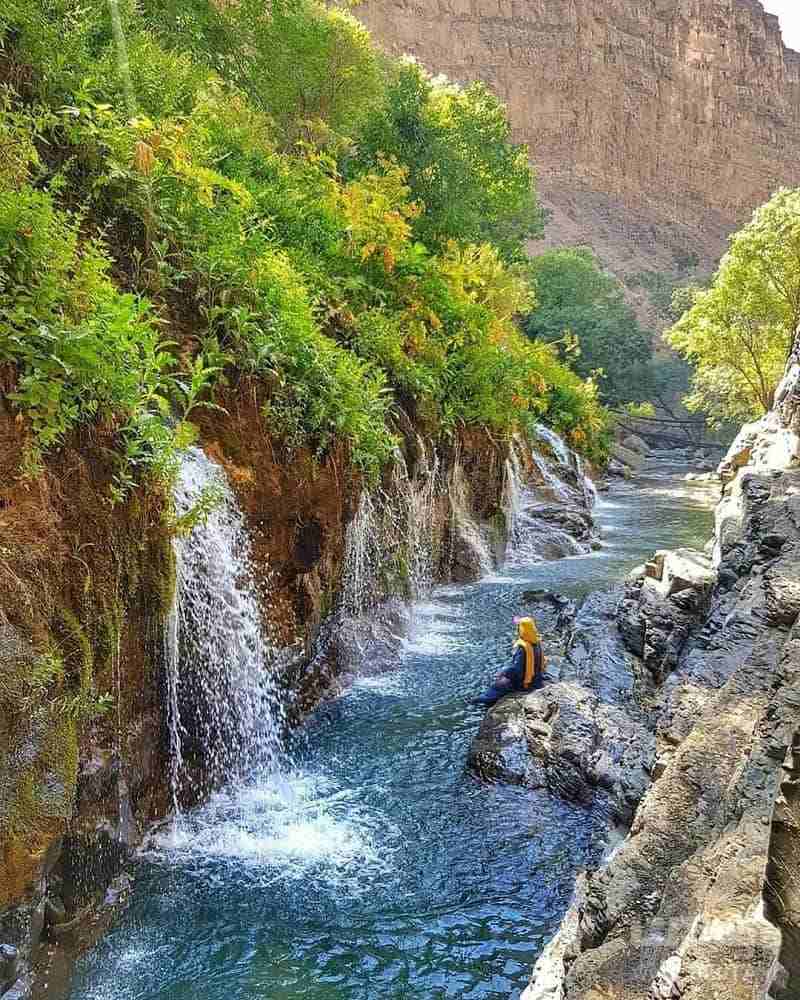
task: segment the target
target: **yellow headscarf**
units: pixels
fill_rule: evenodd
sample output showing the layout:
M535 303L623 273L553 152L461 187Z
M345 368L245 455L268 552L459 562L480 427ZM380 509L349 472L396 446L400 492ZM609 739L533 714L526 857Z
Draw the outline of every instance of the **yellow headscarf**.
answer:
M535 678L535 655L534 646L540 642L540 636L534 620L528 617L517 620L519 638L515 644L515 648L524 648L526 659L525 673L523 683L524 688L529 688ZM544 663L542 656L542 668Z

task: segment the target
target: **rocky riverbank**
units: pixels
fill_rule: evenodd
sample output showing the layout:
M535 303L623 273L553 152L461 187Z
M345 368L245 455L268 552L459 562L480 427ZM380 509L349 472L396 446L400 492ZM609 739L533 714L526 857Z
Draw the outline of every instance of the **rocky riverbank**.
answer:
M554 794L608 810L610 821L630 828L600 869L582 876L561 928L540 957L523 1000L634 1000L791 998L800 995L798 936L798 712L800 705L800 448L800 368L795 355L769 416L743 430L719 469L725 489L717 514L713 553L660 553L619 591L591 597L562 632L563 658L557 658L555 682L538 692L502 703L487 715L471 755L472 766L486 776L545 786Z

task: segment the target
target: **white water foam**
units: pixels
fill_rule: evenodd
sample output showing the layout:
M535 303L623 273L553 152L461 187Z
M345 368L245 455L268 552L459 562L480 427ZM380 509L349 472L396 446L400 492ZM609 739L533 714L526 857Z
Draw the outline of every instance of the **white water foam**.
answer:
M462 647L464 629L463 614L460 609L449 604L430 601L415 605L411 628L403 644L408 654L430 657L446 656Z
M304 771L293 771L286 774L268 776L247 786L233 787L214 794L205 805L152 836L143 853L153 861L166 860L172 865L179 864L200 874L207 871L209 865L233 864L247 868L253 881L264 884L318 878L335 883L343 879L356 876L362 866L390 869L391 853L385 846L394 838L383 818L363 809L353 793L323 775Z

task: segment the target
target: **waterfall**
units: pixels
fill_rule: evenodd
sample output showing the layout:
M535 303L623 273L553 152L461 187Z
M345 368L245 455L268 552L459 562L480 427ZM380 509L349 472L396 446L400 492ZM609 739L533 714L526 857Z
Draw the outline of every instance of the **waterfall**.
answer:
M434 447L430 459L423 440L419 439L421 460L416 483L410 482L406 473L409 500L408 509L409 566L413 597L418 599L428 594L433 585L436 572L437 535L436 528L436 507L439 490L439 457Z
M559 464L566 466L570 466L573 453L569 447L557 433L545 426L537 423L533 429L536 436L550 448Z
M362 615L375 603L376 595L377 576L381 563L381 544L378 511L380 500L380 493L366 490L361 494L356 512L346 531L343 580L342 606L346 614L356 616Z
M563 520L571 527L569 520L585 497L586 486L582 486L581 494L564 482L548 460L516 436L511 440L506 467L503 505L508 527L506 565L519 567L566 556L584 554L588 547L559 522ZM547 489L559 506L542 502L541 489L529 483L526 471L526 460L538 470ZM559 455L568 457L571 466L581 460L555 435L551 436L560 443ZM580 534L587 530L579 515L572 528ZM584 477L581 471L578 478L582 484Z
M250 544L243 517L223 470L195 447L184 454L175 491L175 506L178 517L185 516L212 490L217 503L206 518L173 539L176 579L174 602L167 624L166 637L172 795L176 810L185 791L202 792L226 779L237 782L255 768L274 769L281 757L281 739L285 714L277 684L274 648L265 635L252 567Z
M458 578L465 579L489 575L494 571L494 562L487 537L471 513L469 494L458 451L454 457L450 481L450 496L452 512L451 549L451 557L454 561L454 568L458 568Z
M585 503L589 509L593 508L597 501L597 489L591 478L585 473L582 458L576 454L576 469L581 486L583 490Z
M542 455L534 450L532 450L531 455L533 462L540 474L546 487L553 493L555 499L562 502L567 503L573 502L575 498L573 493L570 489L557 474L547 459Z
M417 477L411 478L403 452L396 450L389 487L362 491L355 515L346 532L343 580L342 608L347 616L357 617L366 613L385 597L396 595L417 599L425 595L434 583L436 557L436 522L435 511L439 487L439 458L434 449L429 459L424 443L419 441L421 460Z
M518 543L522 525L524 498L524 475L519 454L519 442L516 436L512 439L509 449L509 455L505 463L505 472L503 496L503 511L506 519L507 535L507 551L513 551Z
M557 499L569 503L577 499L591 510L597 499L597 493L594 483L585 473L581 456L568 446L558 434L541 424L536 424L533 430L537 438L546 444L552 453L560 470L577 481L578 496L572 487L567 485L548 459L534 451L532 457L546 485L554 494Z

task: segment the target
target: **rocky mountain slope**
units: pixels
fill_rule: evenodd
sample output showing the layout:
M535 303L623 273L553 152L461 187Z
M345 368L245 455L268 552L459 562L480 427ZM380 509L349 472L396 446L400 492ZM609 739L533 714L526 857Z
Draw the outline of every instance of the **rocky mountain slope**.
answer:
M623 591L594 597L576 614L566 638L564 659L557 667L557 681L540 692L510 700L488 714L472 752L472 766L487 776L545 785L554 793L605 810L610 822L631 827L601 868L580 879L571 909L537 964L523 1000L635 1000L791 998L800 995L800 954L797 949L800 875L798 780L800 760L800 631L800 338L771 414L743 429L720 468L725 491L718 509L713 559L701 553L664 553L633 576Z
M800 55L784 47L777 18L765 13L758 0L532 0L523 3L489 0L370 0L355 10L391 52L407 52L458 81L484 80L508 105L517 140L527 142L538 170L543 201L553 214L547 230L547 244L590 244L618 273L630 275L644 270L669 271L695 255L706 265L718 258L728 234L781 184L800 184Z

